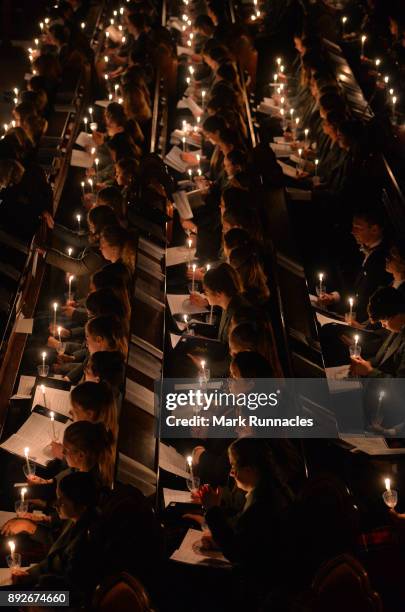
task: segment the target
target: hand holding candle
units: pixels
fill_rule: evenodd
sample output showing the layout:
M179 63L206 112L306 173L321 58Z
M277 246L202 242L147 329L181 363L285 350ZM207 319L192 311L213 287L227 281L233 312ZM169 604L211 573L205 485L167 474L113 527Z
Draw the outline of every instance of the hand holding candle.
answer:
M390 509L394 509L396 507L398 500L398 492L395 490L391 488L391 482L390 478L385 478L385 485L386 489L383 494L383 498L384 502Z

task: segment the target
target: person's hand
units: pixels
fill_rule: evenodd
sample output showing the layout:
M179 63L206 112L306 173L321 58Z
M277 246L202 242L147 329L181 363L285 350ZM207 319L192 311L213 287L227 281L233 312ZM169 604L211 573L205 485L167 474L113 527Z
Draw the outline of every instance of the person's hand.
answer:
M187 152L182 152L181 155L181 159L190 166L196 166L200 163L199 162L197 158L193 153Z
M318 297L318 302L319 306L324 308L336 302L336 298L334 294L327 293L323 293L322 295Z
M52 483L52 479L45 479L37 475L31 474L30 473L27 477L27 481L31 484L48 484Z
M71 363L75 361L75 360L74 356L65 354L59 354L57 357L58 364L59 363Z
M64 458L63 451L63 445L60 443L52 440L51 445L51 452L53 457L57 459L62 459Z
M39 513L35 514L30 512L25 512L27 513L19 513L19 518L29 520L35 523L38 522L49 522L51 521L51 517L45 514L41 513Z
M350 326L360 330L365 328L365 325L360 323L357 321L353 319L352 318L349 324Z
M190 296L190 300L191 304L192 304L199 307L206 307L208 304L208 300L203 296L197 293L191 293Z
M405 514L401 514L399 513L394 509L390 509L389 511L389 515L392 520L398 525L402 527L405 527Z
M195 281L202 281L207 270L203 267L195 269L194 277ZM192 269L188 268L186 274L188 279L192 280L193 276L193 272Z
M205 520L203 516L201 515L188 513L184 515L183 514L182 518L195 521L195 522L199 524L200 526L204 524Z
M59 347L59 341L55 338L53 336L49 336L51 337L48 337L47 346L51 348L58 349Z
M61 326L60 331L61 338L69 338L71 334L70 330L62 327ZM52 324L49 327L49 332L54 336L59 335L59 333L58 329L60 326Z
M30 575L28 571L22 568L12 568L11 573L12 583L17 585L26 583L30 577Z
M219 506L221 497L221 491L218 486L215 490L209 485L206 484L201 486L199 490L202 504L208 509L209 509L215 506Z
M104 134L98 131L93 131L92 133L92 137L94 142L96 146L101 146L104 142L104 138L105 138Z
M211 533L205 530L203 536L202 534L201 543L201 548L204 550L219 550L219 548L214 539Z
M180 218L180 222L182 226L182 227L185 231L189 231L195 234L199 233L198 232L198 228L191 220L183 219Z
M8 521L4 524L1 530L1 534L6 537L17 535L20 533L25 532L31 534L31 535L35 533L37 529L37 525L31 521L26 519L15 518Z
M49 229L53 229L55 224L53 217L50 212L45 210L45 211L42 212L42 216L46 223Z
M367 361L360 357L351 357L350 376L366 376L372 371L373 367L371 363Z

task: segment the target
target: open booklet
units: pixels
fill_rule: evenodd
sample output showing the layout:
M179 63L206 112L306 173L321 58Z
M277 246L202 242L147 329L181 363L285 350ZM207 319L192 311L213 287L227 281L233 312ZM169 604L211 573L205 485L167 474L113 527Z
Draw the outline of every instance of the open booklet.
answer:
M179 108L188 108L192 113L195 117L197 117L203 115L203 109L194 101L192 97L183 97L179 102L177 106Z
M94 142L93 137L91 133L81 131L76 140L76 144L84 148L94 146Z
M165 156L164 161L167 165L171 167L180 173L184 174L188 167L188 163L184 162L181 156L182 152L178 146L173 146L169 153Z
M119 452L117 464L117 481L123 484L127 484L136 487L147 497L154 494L156 491L156 476L155 472L144 465L122 453Z
M189 528L179 548L172 554L171 559L175 561L192 565L204 565L228 568L230 567L230 563L223 555L221 551L205 549L202 544L202 540L203 532Z
M93 157L88 153L84 151L73 149L71 159L70 166L80 167L88 169L93 165Z
M177 451L175 448L161 442L160 441L159 448L159 467L167 471L180 477L187 478L190 476L186 469L187 465L185 457L179 453Z
M193 213L190 204L187 192L183 190L178 191L173 193L174 205L182 219L189 219L193 218Z
M37 385L32 405L33 409L37 405L42 406L48 410L64 416L71 418L70 409L71 409L70 398L70 392L68 391L54 388L43 385Z
M10 399L31 399L31 394L36 382L36 377L34 376L20 375L19 385L17 391L17 393L13 395Z
M179 490L167 488L163 488L163 492L164 500L165 507L172 503L184 503L189 504L193 503L190 491Z
M193 260L195 256L196 250L195 248L190 249L184 246L177 246L168 248L166 254L166 266L169 267L189 262Z
M53 457L51 450L51 443L53 439L62 442L64 432L69 423L63 423L57 420L53 421L53 426L49 417L33 412L18 431L0 445L0 447L9 452L24 458L24 449L29 447L29 459L40 465L45 466Z

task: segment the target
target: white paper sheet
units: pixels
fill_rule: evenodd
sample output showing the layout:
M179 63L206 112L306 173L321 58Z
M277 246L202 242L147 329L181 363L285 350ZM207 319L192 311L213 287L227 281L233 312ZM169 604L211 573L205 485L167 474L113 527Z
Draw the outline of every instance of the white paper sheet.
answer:
M182 336L176 334L170 333L170 337L172 348L175 348L180 340Z
M154 416L155 412L154 405L154 393L148 389L141 385L127 378L126 380L125 395L125 399L136 406L139 407L153 416Z
M44 384L45 392L45 399L42 392L41 385L37 385L32 405L33 409L37 405L41 405L49 410L67 417L71 417L70 412L71 407L70 400L70 395L69 391L48 387Z
M90 147L94 146L94 141L91 133L83 132L82 130L76 140L76 144L82 147Z
M97 100L95 103L95 105L100 107L103 108L107 108L108 106L111 102L110 100Z
M183 55L181 54L188 55L193 55L194 53L193 49L190 47L185 47L177 45L177 55Z
M21 375L18 388L17 393L9 399L31 399L31 393L36 381L36 376L31 376Z
M89 154L83 151L78 151L80 150L72 149L71 163L70 165L75 167L90 168L93 164L93 157Z
M33 326L34 319L30 318L25 318L21 316L17 319L15 330L16 333L32 334Z
M196 250L195 248L190 249L187 247L181 246L176 247L171 247L167 249L166 254L166 266L169 267L176 265L183 264L193 260L195 256Z
M390 449L384 437L377 437L345 436L340 436L340 438L354 447L352 451L359 450L371 455L396 455L405 454L405 448L400 448Z
M193 218L193 214L187 194L185 191L180 191L173 193L173 197L174 205L177 210L181 218L185 219L189 219Z
M184 478L188 478L189 474L186 469L187 464L184 456L177 452L175 448L161 442L160 441L159 448L159 466L167 471L176 475Z
M223 555L220 551L205 550L201 548L201 539L203 535L203 532L193 529L189 529L185 536L179 549L172 554L171 559L180 562L193 565L204 565L229 568L230 567L230 563Z
M196 306L190 303L189 297L191 296L187 295L167 294L167 299L170 310L172 315L179 314L192 314L203 313L208 312L208 308L200 306Z
M279 160L278 159L278 163L281 167L284 175L289 177L291 178L298 179L297 175L296 168L285 163Z
M286 143L284 144L271 143L270 146L273 151L277 157L289 157L291 154L291 150L292 152L291 146Z
M190 492L188 491L177 490L168 488L163 488L163 492L165 507L167 507L171 502L180 503L193 503L192 497Z
M180 148L176 146L173 146L169 153L165 156L164 161L167 165L171 167L177 171L181 173L185 173L188 167L188 164L182 160L181 156L182 152Z
M346 322L326 316L318 312L316 312L316 316L318 321L321 326L328 324L334 323L348 327L349 327Z
M349 377L350 364L347 365L325 368L325 372L327 377L328 386L331 393L345 392L359 390L363 387L360 381Z
M24 448L28 447L30 449L29 456L31 460L40 465L45 466L53 457L50 451L50 446L52 439L52 430L51 419L42 415L32 412L30 416L20 429L3 443L0 447L13 454L24 457ZM64 431L69 424L65 424L55 420L54 422L55 430L58 440L62 442Z
M190 97L182 98L182 102L184 102L186 108L188 108L192 113L195 117L202 116L203 112L202 108Z
M156 490L156 474L146 466L119 452L117 466L117 481L123 484L129 484L140 489L143 494L147 497L154 494Z

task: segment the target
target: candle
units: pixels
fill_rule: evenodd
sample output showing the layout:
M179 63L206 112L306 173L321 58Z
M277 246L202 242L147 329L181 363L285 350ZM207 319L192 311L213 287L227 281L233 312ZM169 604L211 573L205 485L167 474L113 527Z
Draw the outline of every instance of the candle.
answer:
M15 542L13 541L8 541L8 545L10 549L12 563L13 562L14 564L15 560Z
M190 472L191 477L193 478L193 467L192 456L188 456L187 458L187 462Z
M55 415L53 411L51 411L50 414L51 424L52 430L53 440L56 440L57 436L56 437L55 420Z
M186 315L183 315L183 321L184 319L185 327L186 331L188 331L188 315L184 314Z
M398 97L394 96L392 98L392 112L394 120L395 118L395 112L396 114L395 108L397 100L397 98Z
M344 36L345 32L345 24L346 24L348 19L347 16L343 16L341 20L342 22L342 33Z
M390 492L391 490L391 483L390 478L386 478L385 481L385 486L387 491Z
M290 115L292 121L295 111L295 109L293 108L290 109Z
M99 162L100 162L99 158L95 158L94 162L95 164L96 169L96 173L95 178L97 184L98 181L98 170Z
M42 367L44 368L45 366L46 354L47 356L46 352L43 352L42 355Z
M71 302L72 298L72 282L74 279L75 278L74 275L70 275L68 281L68 301ZM59 339L60 341L60 338Z
M191 181L192 179L192 170L190 167L187 172L188 172L189 178Z
M88 118L86 117L84 117L83 120L85 128L85 132L87 133Z
M195 278L196 264L193 264L192 267L192 293L194 293L195 289Z
M192 240L190 237L187 242L188 242L189 256L189 263L191 266L192 256Z
M41 32L42 32L44 28L44 24L45 23L41 22L40 21L39 26L41 30Z
M115 84L114 87L115 96L117 97L119 88L119 84Z
M319 288L318 286L319 291L318 295L321 296L324 292L324 284L323 286L324 275L323 273L319 273Z
M83 181L81 183L82 193L83 197L85 194L85 182Z
M25 447L24 450L24 455L26 460L27 472L29 474L31 470L29 462L29 447Z
M76 217L78 224L78 232L80 235L81 231L81 215L79 214L77 214Z
M304 142L305 148L308 148L309 146L308 138L309 134L309 130L307 127L304 131L305 140Z
M27 488L23 487L21 490L21 501L23 504L25 500L25 496L27 492Z
M205 101L206 91L207 90L202 90L201 94L202 96L202 109L204 110Z
M315 159L315 176L317 176L318 171L319 159Z
M276 60L276 62L278 65L279 67L281 64L282 60L279 56Z
M41 385L40 387L41 389L42 395L43 393L43 399L44 405L46 408L46 398L45 389L45 385Z
M349 324L351 324L353 316L353 310L354 300L351 296L349 299Z
M90 106L88 110L90 116L90 120L92 123L93 119L93 108L91 107Z
M364 57L364 46L367 39L367 37L366 35L362 35L361 38L361 57Z
M186 138L184 135L182 138L183 148L183 152L186 152Z
M213 305L211 305L210 309L209 324L212 325L213 321Z
M299 160L298 164L297 164L296 169L297 175L302 165L302 152L303 152L302 148L299 148L298 150Z
M277 84L278 79L278 75L276 72L273 77L275 85L276 84Z
M81 28L83 31L86 27L86 26L85 22L81 22Z
M54 338L56 335L56 316L58 305L55 301L53 304L54 315L53 316L53 330Z

